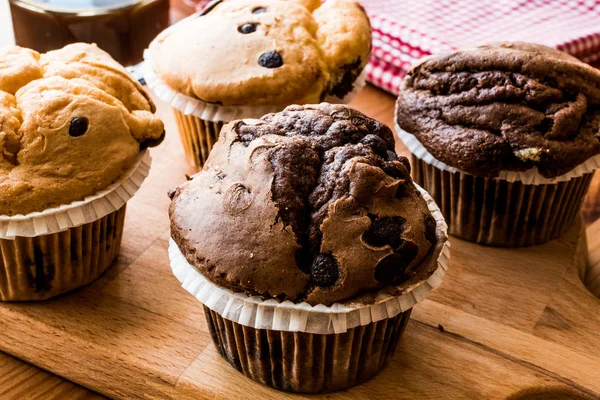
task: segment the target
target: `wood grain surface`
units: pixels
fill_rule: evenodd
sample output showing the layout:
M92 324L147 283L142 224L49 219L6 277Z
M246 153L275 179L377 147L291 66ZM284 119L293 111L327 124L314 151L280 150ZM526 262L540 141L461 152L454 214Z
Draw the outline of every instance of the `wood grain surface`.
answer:
M201 306L179 286L169 269L166 250L168 242L167 190L194 170L186 164L169 109L159 104L159 113L166 123L168 134L164 144L152 152L154 161L150 178L129 205L122 251L116 264L93 285L44 304L0 304L0 348L22 360L0 353L0 399L105 398L92 390L114 398L181 398L246 399L314 398L280 393L252 382L227 365L210 342ZM586 237L580 224L562 238L546 245L514 250L484 248L452 238L452 261L443 286L417 307L392 363L375 379L362 386L322 398L335 399L402 399L421 398L600 399L600 302L583 287L580 280L594 263L600 265L600 221L588 227L590 265L587 261ZM393 98L368 86L352 104L357 108L391 126L393 115ZM6 2L0 2L0 46L10 43L8 33ZM399 153L408 154L399 143Z
M578 398L600 398L600 347L600 301L585 290L578 276L587 258L585 236L581 223L562 238L545 245L517 250L486 248L452 238L452 257L448 274L440 288L414 310L412 320L391 364L371 382L348 391L327 396L331 399L394 398L436 397L442 395L452 398L505 398L509 396L527 396L540 390L569 393ZM208 334L201 305L181 287L170 271L167 254L168 239L167 190L193 171L185 162L170 110L160 104L159 113L168 126L166 143L151 152L154 159L150 177L129 204L122 251L116 264L96 282L84 289L42 304L0 304L0 349L47 370L110 397L127 398L181 398L254 399L305 398L281 393L259 385L242 376L219 356ZM394 99L368 87L357 99L354 106L389 124ZM3 390L16 398L25 390L22 386ZM43 379L59 379L41 372ZM68 390L79 391L79 387L71 386Z

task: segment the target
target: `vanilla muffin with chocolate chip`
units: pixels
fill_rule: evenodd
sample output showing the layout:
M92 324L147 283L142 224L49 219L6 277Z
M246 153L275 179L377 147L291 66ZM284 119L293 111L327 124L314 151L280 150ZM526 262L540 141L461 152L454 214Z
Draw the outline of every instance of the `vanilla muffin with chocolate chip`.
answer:
M355 83L368 61L371 48L371 29L367 15L359 3L353 0L330 0L326 2L299 0L230 0L212 2L201 14L190 17L166 31L155 40L147 53L152 71L149 82L159 95L164 94L168 102L178 96L173 104L188 156L198 167L205 161L223 123L238 118L259 117L268 112L279 111L288 105L318 103L326 99L343 102L355 87ZM156 78L162 83L157 87Z
M161 142L165 133L163 124L154 114L155 106L139 83L132 79L123 67L97 46L80 43L43 54L19 47L6 48L0 54L0 114L0 215L28 214L80 200L107 187L131 167L141 150Z
M165 134L163 123L155 116L155 106L141 85L104 51L91 44L78 43L43 54L15 46L0 50L0 261L0 301L44 300L88 284L106 270L118 254L123 231L126 203L137 190L147 174L150 166L146 152L148 147L160 144Z
M287 391L317 393L344 389L370 379L385 366L406 326L413 305L441 281L445 268L438 263L447 239L444 220L430 197L411 181L408 160L394 153L394 137L388 127L346 106L323 103L318 105L290 106L283 111L256 119L237 120L226 125L203 170L190 180L170 192L171 250L175 274L183 281L208 292L193 294L205 304L205 312L215 345L233 366L257 381ZM248 318L238 320L236 310L244 310ZM224 299L220 305L206 299ZM232 297L246 305L231 304ZM354 365L355 371L340 367ZM192 283L190 275L200 280Z

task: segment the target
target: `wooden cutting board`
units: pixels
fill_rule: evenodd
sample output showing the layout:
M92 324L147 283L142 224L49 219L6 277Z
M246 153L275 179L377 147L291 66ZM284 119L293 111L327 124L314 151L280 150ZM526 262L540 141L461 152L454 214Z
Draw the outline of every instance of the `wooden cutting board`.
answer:
M513 250L482 247L453 238L449 270L441 287L416 308L393 361L383 372L370 382L347 391L323 396L328 399L490 398L535 399L551 398L600 399L600 302L583 287L578 276L586 261L586 238L582 226L578 224L559 240L540 246ZM31 304L0 304L0 350L8 353L107 396L123 398L270 399L315 397L284 394L256 384L233 369L219 356L211 341L200 304L182 288L170 270L167 254L168 239L167 190L193 171L186 165L169 110L162 105L160 112L168 127L167 141L153 152L154 162L149 179L129 204L123 246L118 262L98 281L86 288L48 302ZM368 87L353 105L372 116L391 123L393 100Z

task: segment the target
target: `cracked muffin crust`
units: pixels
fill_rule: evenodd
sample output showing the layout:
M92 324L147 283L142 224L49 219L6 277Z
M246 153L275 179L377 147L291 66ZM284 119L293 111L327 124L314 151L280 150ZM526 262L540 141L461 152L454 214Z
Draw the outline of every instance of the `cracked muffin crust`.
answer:
M231 289L269 298L327 305L409 279L419 272L419 265L436 243L436 223L427 206L411 179L408 161L394 152L394 138L388 127L346 106L323 104L308 106L291 106L279 113L266 115L259 120L252 119L235 121L225 126L203 170L189 181L170 192L171 235L189 262L214 283Z
M254 105L285 106L291 104L318 103L330 95L342 98L352 90L356 79L367 64L371 48L371 29L368 17L360 4L353 0L329 0L323 4L318 0L227 0L213 2L199 15L184 21L158 39L155 73L176 91L206 102L227 106Z
M106 53L94 45L78 43L44 54L18 47L10 47L0 52L0 215L26 214L81 200L107 187L132 166L141 149L159 144L164 136L164 125L154 114L154 105L142 87L115 61Z
M521 171L536 168L544 177L552 178L566 173L600 152L600 72L565 53L544 46L525 43L499 43L427 58L410 68L396 105L396 117L400 128L414 135L436 159L472 175L493 178L502 170Z

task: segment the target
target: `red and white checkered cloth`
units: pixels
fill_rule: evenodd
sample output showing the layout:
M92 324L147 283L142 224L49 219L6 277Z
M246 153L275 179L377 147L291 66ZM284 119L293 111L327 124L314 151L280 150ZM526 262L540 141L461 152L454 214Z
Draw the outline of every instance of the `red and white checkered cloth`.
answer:
M360 0L369 13L373 29L373 51L367 70L367 79L375 85L394 94L398 94L402 80L412 63L423 56L498 41L526 41L554 47L578 57L584 62L593 63L600 60L600 0L386 0ZM207 3L200 0L200 7Z
M600 0L462 0L361 0L370 15L373 28L373 51L367 70L369 82L394 94L398 94L402 79L413 62L421 57L439 52L449 51L495 41L524 41L538 43L557 48L571 54L585 62L592 63L600 60Z

